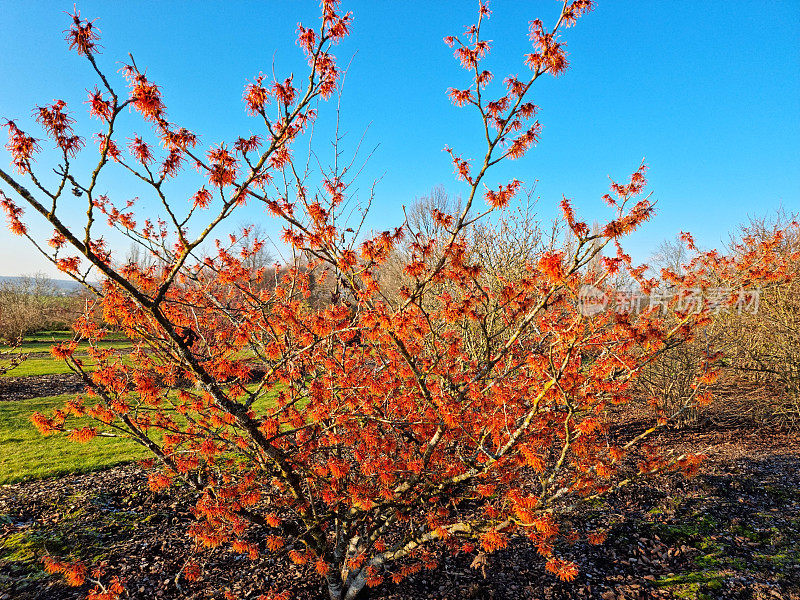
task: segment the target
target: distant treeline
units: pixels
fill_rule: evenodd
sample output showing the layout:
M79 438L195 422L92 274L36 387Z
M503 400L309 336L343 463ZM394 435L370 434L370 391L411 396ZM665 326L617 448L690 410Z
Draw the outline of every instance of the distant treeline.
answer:
M39 274L31 276L11 277L0 277L0 340L7 342L18 340L27 334L43 330L60 329L67 329L82 310L85 298L83 288L76 283L54 280Z

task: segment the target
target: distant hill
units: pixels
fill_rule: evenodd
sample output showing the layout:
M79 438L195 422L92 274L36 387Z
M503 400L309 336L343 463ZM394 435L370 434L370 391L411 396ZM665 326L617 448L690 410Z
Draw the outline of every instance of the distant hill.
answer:
M46 278L49 283L56 289L58 294L63 295L71 294L82 289L82 285L72 280L67 280L50 278ZM0 285L7 282L10 283L19 283L26 279L31 279L35 277L31 276L0 276Z

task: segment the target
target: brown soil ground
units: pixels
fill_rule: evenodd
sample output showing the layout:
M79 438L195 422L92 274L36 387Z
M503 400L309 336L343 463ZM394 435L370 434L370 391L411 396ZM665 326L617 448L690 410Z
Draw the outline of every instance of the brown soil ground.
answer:
M562 584L545 571L542 559L523 538L490 557L482 570L469 567L474 557L442 555L438 570L424 571L398 585L386 585L370 590L371 600L429 599L518 599L565 600L579 597L607 600L666 598L781 600L800 599L800 445L791 433L740 422L724 424L707 421L701 426L660 434L660 444L679 450L704 450L709 456L699 475L688 480L679 475L632 484L613 495L606 504L581 511L578 519L609 527L608 540L598 547L579 543L559 549L561 555L576 561L582 570L576 581ZM254 599L270 588L289 589L297 599L323 599L316 576L283 559L265 556L254 563L223 550L204 555L203 579L191 583L178 575L193 549L184 531L193 520L189 494L167 496L150 492L141 468L129 465L95 473L0 487L0 600L71 600L85 596L87 589L67 588L57 577L45 575L35 557L47 552L62 556L78 548L83 559L107 562L109 572L124 578L132 599L179 599L221 598L229 590L239 598Z
M72 393L80 393L84 391L85 387L79 376L73 373L56 374L16 377L7 377L0 380L0 401L13 401Z

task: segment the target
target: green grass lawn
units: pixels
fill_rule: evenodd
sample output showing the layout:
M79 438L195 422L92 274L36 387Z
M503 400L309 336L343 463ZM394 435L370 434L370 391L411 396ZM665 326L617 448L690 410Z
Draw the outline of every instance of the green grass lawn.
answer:
M6 372L2 377L22 377L40 375L59 374L72 372L64 361L51 358L38 358L28 359L24 361L16 367ZM96 363L86 357L82 357L85 369L91 370Z
M36 352L49 352L54 342L50 340L46 341L26 340L20 346L10 349L10 352L16 354ZM126 349L131 348L132 344L126 340L103 340L95 344L98 347L103 348ZM76 352L84 352L90 347L88 342L81 342L77 345ZM0 351L5 350L9 350L7 346L0 346ZM62 340L56 340L56 344Z
M65 401L75 397L72 393L58 396L44 397L19 401L0 402L0 485L26 480L98 470L129 461L149 457L149 452L131 440L124 438L111 438L99 436L87 443L70 442L66 434L41 435L31 422L31 415L37 411L49 415L54 409L62 408ZM252 407L257 412L267 409L273 405L278 386L262 396ZM87 417L86 424L97 424ZM77 426L82 423L73 421Z
M22 377L44 375L71 373L70 369L64 361L49 356L45 357L29 358L23 361L14 368L5 372L0 378L7 377ZM95 360L84 354L76 352L74 356L82 361L85 369L90 372L93 371L97 364ZM123 364L129 362L124 355L122 359Z
M62 395L17 401L0 402L0 485L25 480L97 470L148 456L148 452L129 439L98 437L85 445L69 441L66 434L42 436L29 420L34 411L49 414L74 395ZM65 362L49 357L30 358L6 373L4 377L21 377L71 372ZM26 337L21 349L26 352L47 351L53 342L67 341L73 338L70 331L56 332L43 332ZM128 339L117 336L102 342L103 346L123 349L132 346ZM267 409L272 403L277 386L255 403L254 410ZM96 363L80 352L88 345L82 343L75 354L84 361L84 365L90 371Z
M19 401L0 402L0 485L25 480L97 470L147 456L147 452L131 440L123 438L108 438L98 437L85 444L71 442L65 434L42 436L30 421L31 415L37 411L48 414L74 395L64 395Z
M24 339L25 342L58 342L69 341L73 339L74 333L69 330L53 330L49 331L43 331L26 335ZM127 339L122 333L111 333L106 336L105 341L127 341Z
M9 351L13 353L48 352L54 343L60 343L72 341L74 334L70 331L48 331L27 335L19 346L10 349L7 345L0 344L0 351ZM96 344L100 348L109 348L126 349L132 346L131 341L121 335L110 335ZM89 346L88 342L83 341L78 344L77 349L78 352L85 351Z
M47 341L67 341L72 339L73 333L68 330L55 330L51 331L42 331L24 336L25 340L46 342Z
M50 356L29 358L13 369L6 372L4 377L19 377L69 373L70 369L65 363ZM74 335L69 331L48 331L29 335L25 338L20 346L10 349L11 354L41 352L48 352L54 343L71 341ZM98 343L98 347L124 350L132 347L131 342L123 336L115 335L103 340ZM76 349L75 356L83 359L85 366L91 370L95 363L86 357L86 352L89 347L88 342L80 342ZM0 351L10 351L8 346L0 345Z

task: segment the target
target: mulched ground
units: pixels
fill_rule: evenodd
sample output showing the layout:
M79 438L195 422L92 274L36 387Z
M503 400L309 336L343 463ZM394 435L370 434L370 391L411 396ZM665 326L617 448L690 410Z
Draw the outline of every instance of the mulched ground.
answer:
M432 599L518 599L565 600L575 598L618 600L668 598L780 600L800 599L800 446L789 433L740 424L718 426L707 421L702 427L662 433L660 442L677 450L704 450L710 455L698 476L689 480L677 475L655 481L636 483L612 496L607 505L580 512L579 519L611 527L607 541L599 547L580 543L559 549L561 554L578 562L582 570L577 580L565 585L544 571L542 559L525 540L517 540L506 549L488 557L484 568L470 568L474 556L443 556L438 570L425 571L395 587L387 585L371 590L371 600ZM239 598L255 598L269 588L291 589L296 599L323 599L315 577L284 559L263 557L254 563L235 554L219 551L205 556L203 579L195 583L176 576L192 553L192 545L183 532L192 521L189 495L169 496L149 492L142 469L130 464L96 473L0 487L0 600L73 600L87 591L68 588L57 578L44 574L35 558L45 550L59 556L80 547L83 558L108 562L109 571L126 579L131 599L185 599L220 598L229 590Z
M68 373L64 374L56 374L16 377L5 377L0 380L0 401L16 401L48 396L52 396L72 393L76 394L84 391L85 385L76 373Z

